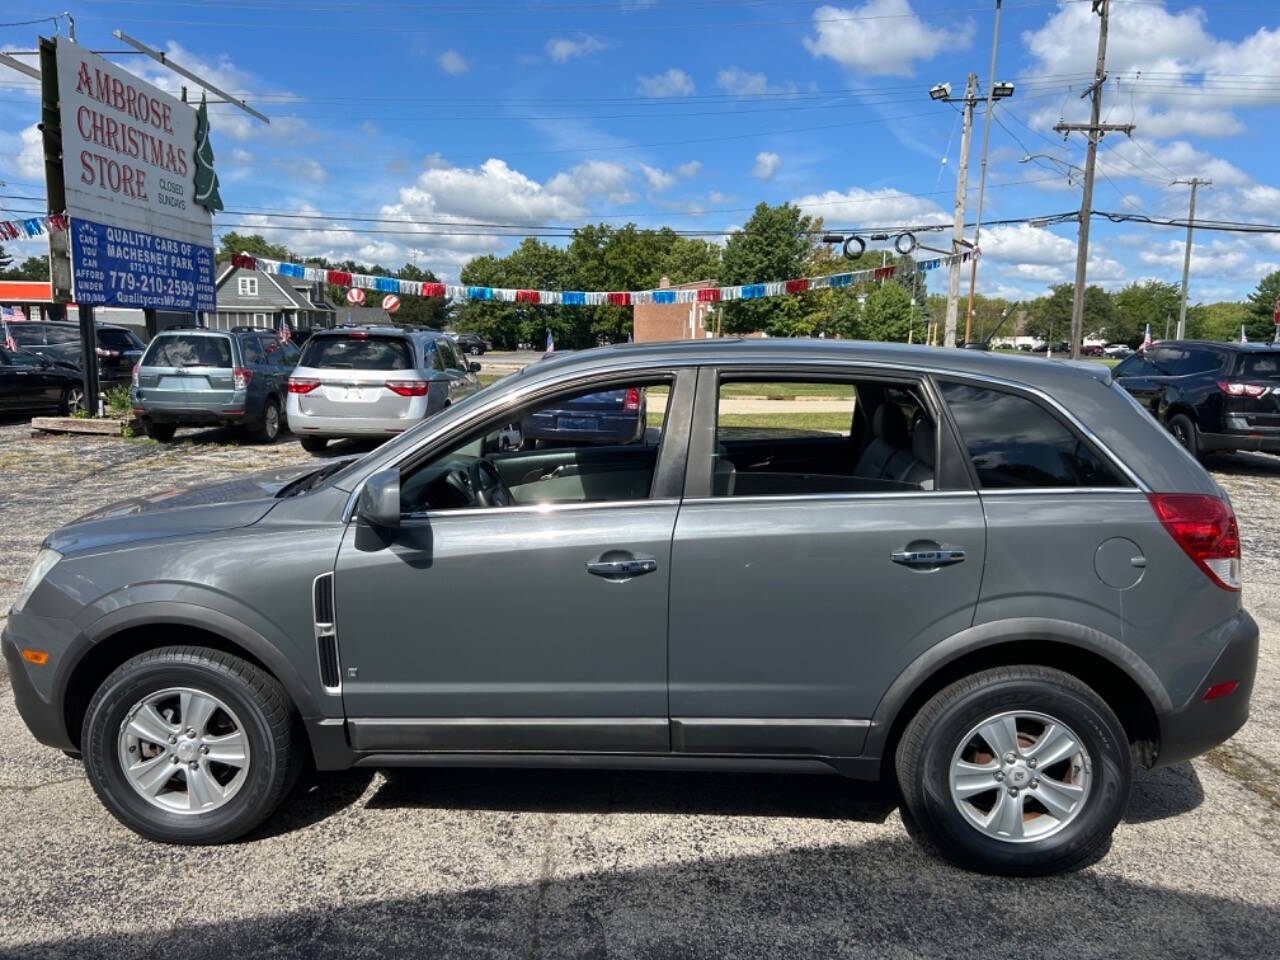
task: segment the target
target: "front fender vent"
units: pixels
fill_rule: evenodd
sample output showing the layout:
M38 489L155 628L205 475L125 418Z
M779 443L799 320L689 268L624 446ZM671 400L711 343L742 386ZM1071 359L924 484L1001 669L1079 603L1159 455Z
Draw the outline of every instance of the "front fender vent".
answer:
M313 585L313 612L320 678L323 686L331 693L339 693L341 689L340 668L334 609L333 573L326 573L316 578Z

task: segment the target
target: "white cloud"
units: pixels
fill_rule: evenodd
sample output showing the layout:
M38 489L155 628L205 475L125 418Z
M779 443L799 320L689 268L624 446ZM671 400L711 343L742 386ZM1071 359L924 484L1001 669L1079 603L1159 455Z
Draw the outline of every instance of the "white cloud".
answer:
M20 175L27 179L35 181L43 180L44 170L43 136L35 124L23 129L20 136L22 145L17 161L17 165Z
M655 98L664 98L691 95L695 89L694 82L685 71L678 68L671 68L664 72L638 78L638 86L641 93L645 96Z
M588 56L608 48L609 44L605 41L593 35L581 34L575 38L561 37L553 37L547 41L546 50L551 59L559 63L564 63L572 59Z
M307 158L291 163L290 168L293 174L313 183L323 182L329 177L326 168L320 163L313 159Z
M909 195L891 188L870 190L854 187L844 192L829 190L822 193L803 196L792 202L809 214L822 217L829 222L834 221L864 223L874 226L890 226L932 223L950 223L952 218L931 200Z
M717 72L717 85L727 93L736 96L755 96L773 93L793 92L796 88L794 84L788 84L784 86L770 85L764 73L751 73L736 66L731 66Z
M817 36L803 40L812 56L829 58L856 72L872 75L913 75L916 60L930 60L944 50L968 47L973 35L973 23L966 20L954 29L927 24L916 15L908 0L868 0L863 5L849 8L822 6L813 13L813 23Z
M998 275L1010 270L1017 279L1052 284L1065 282L1074 276L1077 248L1075 239L1062 236L1047 229L1038 229L1026 223L1012 226L996 226L983 233L982 244L983 262L999 268ZM1090 283L1105 283L1124 279L1127 271L1119 261L1106 255L1105 247L1096 241L1091 243L1087 274Z
M465 72L470 68L467 61L457 50L449 49L441 53L437 59L440 68L450 75L456 76Z
M755 163L751 172L752 176L762 180L769 180L774 176L780 166L781 160L780 156L776 153L764 151L756 154Z
M254 161L254 155L248 151L240 148L234 148L230 151L228 162L233 165L246 166L251 165Z
M669 171L641 163L640 168L649 184L650 189L656 192L662 192L671 188L681 179L686 179L696 176L702 167L698 161L691 161L676 166Z
M631 203L635 198L627 189L632 174L622 165L612 162L595 160L585 162L558 174L547 181L546 188L549 193L570 199L581 204L591 197L602 196L616 204Z

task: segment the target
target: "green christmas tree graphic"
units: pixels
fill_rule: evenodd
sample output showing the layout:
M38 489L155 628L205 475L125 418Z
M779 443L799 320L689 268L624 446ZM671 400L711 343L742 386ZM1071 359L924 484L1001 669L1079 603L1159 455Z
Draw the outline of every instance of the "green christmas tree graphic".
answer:
M223 204L218 190L219 182L213 167L214 157L209 136L209 124L206 98L203 93L197 116L194 183L195 191L195 201L208 210L211 214L223 209Z

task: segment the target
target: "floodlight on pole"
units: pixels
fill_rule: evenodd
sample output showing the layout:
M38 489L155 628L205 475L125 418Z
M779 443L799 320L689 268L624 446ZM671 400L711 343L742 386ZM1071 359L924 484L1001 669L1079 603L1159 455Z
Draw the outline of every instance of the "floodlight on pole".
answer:
M944 100L950 97L952 88L950 82L937 84L929 89L929 96L934 100Z
M1013 96L1015 89L1015 84L1007 82L997 82L992 85L991 92L992 99L999 100Z

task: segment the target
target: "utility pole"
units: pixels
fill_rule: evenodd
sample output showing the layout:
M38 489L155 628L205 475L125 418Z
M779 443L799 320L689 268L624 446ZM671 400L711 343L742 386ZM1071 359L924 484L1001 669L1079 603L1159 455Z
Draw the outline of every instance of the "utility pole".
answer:
M996 0L996 4L990 67L987 81L988 85L983 139L980 163L980 178L973 255L971 259L971 277L966 317L965 338L966 345L971 339L980 237L984 201L989 139L994 101L997 95L997 85L995 77L995 71L1002 0ZM1006 85L1011 95L1012 86Z
M1131 135L1134 124L1105 124L1101 122L1101 92L1106 80L1105 64L1110 0L1092 0L1092 11L1101 15L1098 49L1094 81L1080 97L1093 96L1090 124L1059 123L1053 128L1065 136L1074 131L1085 132L1088 140L1082 203L1079 221L1078 246L1072 316L1070 349L1073 360L1080 357L1083 323L1089 236L1097 147L1105 133L1116 131Z
M945 319L944 346L955 347L957 338L958 300L960 277L960 261L958 256L963 245L964 212L967 192L967 180L973 117L978 79L977 73L969 73L967 81L963 113L963 125L954 213L953 240L953 260L950 267L950 271Z
M1191 256L1196 197L1198 186L1212 186L1212 180L1191 177L1193 178L1173 180L1173 184L1187 184L1191 187L1189 216L1187 230L1187 236L1185 244L1179 319L1176 330L1176 339L1182 339L1185 335L1185 325L1188 293L1189 273Z

